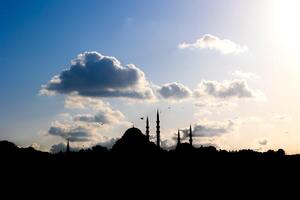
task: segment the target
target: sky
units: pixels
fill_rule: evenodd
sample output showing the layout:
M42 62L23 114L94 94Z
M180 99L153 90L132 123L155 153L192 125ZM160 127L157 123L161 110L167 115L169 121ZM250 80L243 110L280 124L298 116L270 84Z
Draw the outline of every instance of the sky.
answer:
M174 136L180 129L184 140L186 131L191 123L194 133L195 145L212 145L218 148L227 150L252 149L259 151L282 148L289 154L300 153L300 135L299 114L300 88L298 81L300 74L299 64L300 40L300 28L296 25L300 15L297 9L300 5L297 0L255 0L251 1L233 0L197 0L109 1L77 0L29 1L4 0L0 2L0 134L0 140L10 140L20 146L32 146L43 151L54 151L64 146L68 137L71 141L72 146L78 148L87 147L98 144L109 147L132 125L145 131L145 118L149 115L150 133L155 141L155 115L158 108L161 116L162 147L171 148L175 143Z

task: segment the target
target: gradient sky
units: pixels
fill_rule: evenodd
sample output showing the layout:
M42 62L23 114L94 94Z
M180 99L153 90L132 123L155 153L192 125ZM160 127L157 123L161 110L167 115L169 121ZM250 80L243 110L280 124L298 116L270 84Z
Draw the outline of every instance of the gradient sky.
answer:
M300 15L297 9L300 5L296 0L253 1L231 0L190 0L116 1L81 1L77 0L29 1L1 0L0 5L0 86L1 93L0 104L0 140L10 140L21 146L34 145L42 150L49 150L52 145L65 142L69 130L64 125L75 128L79 114L92 116L98 112L109 112L118 119L101 126L81 121L81 126L92 128L87 141L74 141L72 145L80 147L101 143L105 144L120 136L132 124L144 130L144 121L139 118L149 115L152 134L155 130L155 110L160 108L163 143L167 146L173 146L173 134L179 129L188 128L190 123L197 130L196 145L214 145L219 148L231 150L246 148L261 150L284 148L289 153L300 153L300 115L300 86L298 82L300 75L299 62L300 48L300 29L297 24ZM90 97L59 92L52 96L39 94L43 84L47 85L53 77L70 68L72 59L85 52L96 52L104 56L113 56L124 65L133 64L144 73L148 85L154 92L156 100L115 97ZM178 97L176 91L168 99L158 92L169 83L175 83L188 91L188 95ZM65 105L68 97L85 102L84 109L72 108ZM86 102L98 102L101 106L100 111ZM64 133L51 131L51 127L56 128L64 126ZM209 90L211 86L216 90Z

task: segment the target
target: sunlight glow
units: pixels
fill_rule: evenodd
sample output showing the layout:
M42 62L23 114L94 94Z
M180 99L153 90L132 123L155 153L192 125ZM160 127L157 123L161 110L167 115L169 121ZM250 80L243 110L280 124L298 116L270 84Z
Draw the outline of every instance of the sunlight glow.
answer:
M295 55L296 54L300 55L300 27L299 23L300 15L300 0L272 0L270 2L272 9L272 14L271 18L272 30L275 38L279 40L280 44L284 48L291 54Z

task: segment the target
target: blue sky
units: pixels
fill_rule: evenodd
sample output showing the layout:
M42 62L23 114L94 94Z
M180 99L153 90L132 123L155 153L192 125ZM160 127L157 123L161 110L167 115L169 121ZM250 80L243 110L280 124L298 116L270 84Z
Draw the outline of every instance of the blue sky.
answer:
M142 129L144 122L138 120L139 116L149 115L154 117L156 108L164 109L171 105L172 111L161 119L168 121L174 120L174 122L166 122L163 128L166 135L170 135L175 129L188 127L189 123L202 125L221 126L220 123L234 120L239 127L219 137L199 137L199 143L212 143L221 148L231 149L242 148L275 148L280 147L281 132L293 132L289 141L298 138L295 112L299 109L295 106L299 97L295 93L300 90L295 84L299 74L296 49L284 44L293 42L285 39L289 32L295 32L292 27L277 25L274 21L281 12L283 1L278 1L276 9L270 1L239 1L235 0L223 1L125 1L65 1L1 1L0 6L0 88L2 92L0 103L0 139L8 139L24 146L37 143L44 149L49 149L53 143L64 142L63 138L47 134L53 121L57 121L61 113L76 114L74 110L66 108L64 103L69 94L58 94L54 96L39 96L41 85L45 85L55 75L70 67L70 61L79 54L88 51L96 51L105 56L113 56L124 65L132 63L144 72L147 79L150 83L160 87L164 84L174 82L180 83L194 91L202 80L221 82L225 80L245 79L245 74L254 74L261 78L253 80L246 80L249 88L260 91L265 98L264 102L245 100L208 100L215 103L236 104L236 107L228 107L224 110L208 114L209 108L199 108L194 106L200 99L175 102L161 99L155 103L134 103L116 98L96 98L110 104L111 108L122 112L125 121L134 123ZM210 34L221 40L226 39L238 45L247 47L247 52L223 54L216 50L207 48L185 49L178 49L179 43L193 43L206 34ZM117 133L122 133L127 125L123 125L118 129L99 131L108 137L118 137ZM290 152L297 152L297 143L282 146ZM280 119L286 117L288 122L279 123L274 127L272 119L276 117ZM248 121L254 119L255 123L246 128L241 128L242 121ZM261 128L255 135L242 130L257 130L258 123ZM287 106L282 105L282 96L289 96ZM269 140L268 146L259 145L260 140ZM283 29L288 29L281 35L276 33ZM285 20L291 21L296 17L292 15ZM295 1L289 1L285 4L295 5ZM196 118L201 110L201 119ZM273 87L286 89L277 91ZM271 135L265 132L278 132ZM242 73L233 74L236 70ZM176 121L179 127L173 126ZM116 133L109 136L109 132Z

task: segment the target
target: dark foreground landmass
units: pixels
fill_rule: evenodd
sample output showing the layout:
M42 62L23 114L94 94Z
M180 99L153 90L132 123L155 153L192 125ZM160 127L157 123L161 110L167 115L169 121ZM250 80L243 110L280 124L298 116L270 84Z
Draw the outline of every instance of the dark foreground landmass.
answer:
M109 150L104 147L98 146L76 152L62 152L55 154L38 151L32 148L20 148L12 143L5 141L0 141L1 183L10 188L21 187L32 187L31 193L37 188L55 193L73 190L72 195L79 193L97 188L94 192L105 193L107 189L121 189L127 191L131 196L133 190L145 191L154 189L165 193L168 187L172 189L167 191L173 195L177 192L182 193L188 191L196 194L218 189L226 188L227 192L236 194L237 188L241 188L250 194L259 190L266 191L266 187L271 186L273 191L281 191L284 187L294 182L297 187L300 170L300 155L285 155L284 150L272 151L262 153L251 150L243 150L232 152L217 149L213 147L206 147L194 148L185 143L171 151L162 150L148 151L143 148L136 151L132 149L127 151Z
M126 170L138 173L150 174L155 171L159 172L163 171L167 173L182 174L189 173L189 175L208 171L216 173L225 171L229 172L238 171L242 169L251 169L257 172L269 170L269 171L278 170L278 172L286 172L296 170L300 172L300 155L286 155L284 150L280 149L276 151L270 150L266 152L258 152L251 150L230 151L222 150L218 150L213 146L196 148L192 147L188 144L183 144L179 147L173 150L151 149L130 149L126 151L122 150L110 150L101 146L95 146L91 148L82 150L75 152L62 152L54 154L47 152L38 151L31 147L21 148L10 142L6 141L0 141L0 155L1 167L13 168L14 167L21 167L29 170L41 166L47 168L51 168L51 171L63 172L67 173L78 168L86 168L111 171L116 174Z

